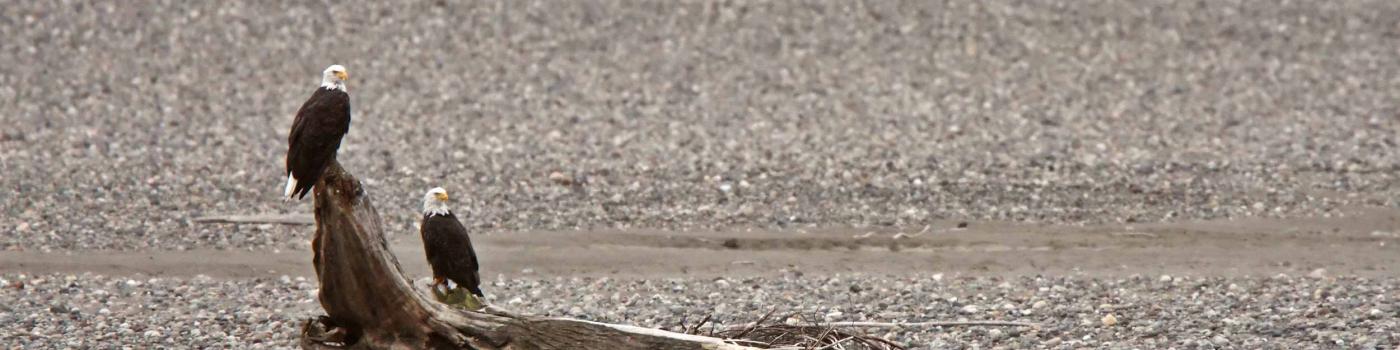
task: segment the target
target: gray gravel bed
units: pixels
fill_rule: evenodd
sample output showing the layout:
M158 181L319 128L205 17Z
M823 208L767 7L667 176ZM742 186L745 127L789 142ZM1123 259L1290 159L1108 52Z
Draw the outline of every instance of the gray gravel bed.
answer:
M1081 277L1023 277L1019 278L849 275L818 276L787 270L778 277L725 279L674 278L657 280L594 278L497 279L485 286L491 302L517 311L673 329L712 314L720 326L753 321L770 310L799 313L812 320L845 321L1014 320L1041 323L1040 329L985 327L877 330L871 333L921 349L1006 348L1163 348L1169 346L1184 349L1246 348L1342 348L1391 349L1400 344L1400 302L1395 295L1400 280L1387 279L1287 277L1192 278L1157 276L1104 279ZM301 320L321 312L314 299L315 283L298 278L236 280L107 277L88 275L3 275L0 309L0 345L6 348L143 347L158 345L181 347L285 347L292 346Z
M1399 2L1380 0L1265 2L1234 0L1199 2L1120 1L632 2L456 2L432 1L339 3L140 1L122 2L20 1L0 10L0 154L0 247L33 250L283 246L306 239L303 231L282 227L195 225L189 218L207 214L309 212L309 202L280 202L286 130L325 66L336 62L349 67L355 120L339 159L365 180L393 231L411 231L422 191L439 184L453 191L476 227L495 230L631 227L680 228L918 225L949 218L1084 223L1280 216L1324 216L1350 205L1395 206L1400 84Z

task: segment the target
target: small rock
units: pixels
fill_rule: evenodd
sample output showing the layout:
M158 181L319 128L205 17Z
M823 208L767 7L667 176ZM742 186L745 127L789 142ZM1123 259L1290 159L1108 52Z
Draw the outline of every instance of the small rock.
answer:
M824 316L827 320L831 320L836 319L844 315L844 314L841 310L837 309L831 311L824 315Z
M570 186L574 184L573 178L563 173L564 172L554 171L548 175L549 180L550 180L556 184L564 186Z
M1223 347L1227 346L1231 344L1228 339L1221 335L1216 335L1211 339L1212 345L1219 347Z
M1308 277L1313 278L1321 279L1326 277L1327 273L1326 269L1322 268L1319 268L1312 271L1308 274Z
M1104 326L1109 327L1117 325L1119 321L1116 316L1112 314L1108 314L1103 317L1101 321Z
M737 249L740 247L738 239L734 238L730 238L725 240L722 244L723 247L731 249Z
M730 282L725 279L721 278L716 280L715 279L715 284L718 288L725 289L729 288L731 284Z
M988 331L988 335L991 339L996 340L1001 340L1005 338L1006 338L1005 333L1000 329L995 329L995 328Z

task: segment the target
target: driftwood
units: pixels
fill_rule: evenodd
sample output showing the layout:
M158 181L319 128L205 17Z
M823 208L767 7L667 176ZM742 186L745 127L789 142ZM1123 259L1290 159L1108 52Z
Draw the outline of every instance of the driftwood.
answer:
M312 246L314 252L313 263L320 283L319 298L327 316L305 321L300 344L307 349L426 349L750 349L719 338L670 332L654 329L568 319L531 316L490 308L483 312L467 311L446 306L417 291L403 273L383 234L381 219L361 184L337 163L332 163L314 192L316 231Z
M271 224L294 225L311 225L315 223L314 216L303 214L258 214L256 215L218 215L198 217L192 219L192 221L200 223L222 223L245 224Z
M813 349L885 350L905 350L904 346L885 339L865 334L853 333L833 327L814 323L807 325L792 325L784 323L769 323L776 309L762 316L759 320L745 325L726 327L722 330L717 330L712 326L707 335L741 339L746 344L761 346L770 349L800 350ZM703 321L685 330L691 334L699 334L702 327L711 319L707 316ZM791 319L799 315L791 314L786 318Z
M814 326L832 328L920 328L981 326L996 327L1020 327L1037 328L1041 326L1037 323L1013 321L939 321L917 322L878 322L856 321L848 321L846 322L828 322L815 324ZM759 323L747 323L725 327L726 330L736 330L759 326Z

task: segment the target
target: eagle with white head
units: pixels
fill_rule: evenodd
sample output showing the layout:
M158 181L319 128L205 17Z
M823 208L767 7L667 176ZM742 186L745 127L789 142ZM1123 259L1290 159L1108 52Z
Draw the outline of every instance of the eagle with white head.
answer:
M289 146L286 159L287 180L283 195L288 200L303 198L318 181L325 170L335 158L343 137L348 132L351 120L350 100L345 83L350 77L342 65L332 65L323 71L321 84L298 111L289 134Z
M428 191L423 198L423 217L420 229L427 259L431 268L435 287L444 284L444 280L449 280L459 286L467 289L477 297L483 296L480 286L479 267L476 255L466 228L457 218L448 207L449 196L446 190L439 186Z

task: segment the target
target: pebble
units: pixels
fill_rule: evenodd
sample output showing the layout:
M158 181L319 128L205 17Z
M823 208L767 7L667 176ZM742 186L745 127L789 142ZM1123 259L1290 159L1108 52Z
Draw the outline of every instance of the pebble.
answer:
M1313 278L1322 279L1320 278L1325 278L1327 275L1327 270L1323 268L1317 268L1319 269L1312 270L1308 275L1308 277Z
M549 180L559 185L564 186L569 186L573 184L573 178L561 172L556 171L552 172L548 175Z
M1109 327L1117 325L1119 321L1116 316L1112 314L1109 314L1102 317L1101 321L1103 325Z

